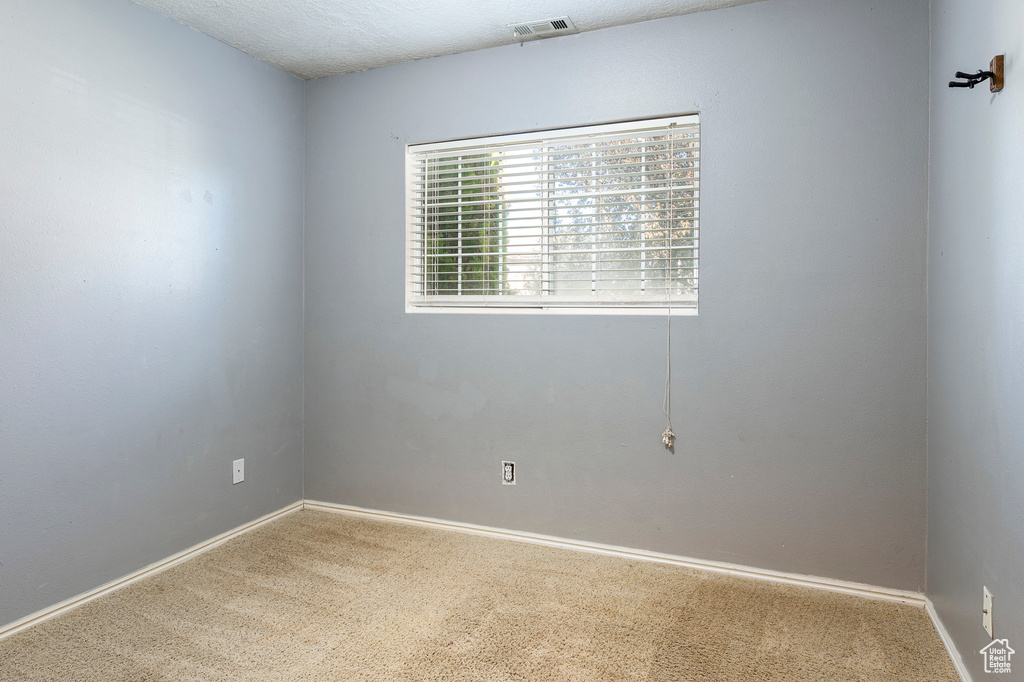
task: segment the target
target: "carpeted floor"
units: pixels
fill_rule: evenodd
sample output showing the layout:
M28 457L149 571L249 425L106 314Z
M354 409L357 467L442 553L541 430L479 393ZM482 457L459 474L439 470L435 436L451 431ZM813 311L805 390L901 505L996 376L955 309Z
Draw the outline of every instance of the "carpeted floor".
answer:
M675 567L316 511L301 511L277 520L179 566L0 641L0 680L120 681L239 680L566 680L823 681L828 680L957 682L957 675L923 608Z

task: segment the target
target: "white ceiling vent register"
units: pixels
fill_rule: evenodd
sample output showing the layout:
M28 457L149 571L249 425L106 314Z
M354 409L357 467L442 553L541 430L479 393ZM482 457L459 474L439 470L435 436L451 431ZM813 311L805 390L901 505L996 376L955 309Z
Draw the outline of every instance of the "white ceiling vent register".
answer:
M579 32L567 15L551 19L514 23L507 25L517 40L523 41L562 35L574 34Z

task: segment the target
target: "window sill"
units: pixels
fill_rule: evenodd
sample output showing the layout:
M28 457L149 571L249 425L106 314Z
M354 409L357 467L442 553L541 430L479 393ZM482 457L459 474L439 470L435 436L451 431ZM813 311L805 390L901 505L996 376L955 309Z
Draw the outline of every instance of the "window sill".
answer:
M461 314L546 315L593 315L664 316L669 312L669 308L610 306L576 307L498 306L489 307L481 306L415 306L407 304L405 309L406 313L447 314ZM691 307L673 307L670 312L672 316L698 316L698 309Z

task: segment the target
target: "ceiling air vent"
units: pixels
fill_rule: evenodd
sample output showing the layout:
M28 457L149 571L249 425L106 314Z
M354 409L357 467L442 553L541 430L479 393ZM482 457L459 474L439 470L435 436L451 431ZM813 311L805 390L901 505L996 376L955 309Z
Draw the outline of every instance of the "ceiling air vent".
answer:
M511 23L507 25L512 31L517 40L527 40L578 33L578 31L568 16L564 16L551 19L535 21Z

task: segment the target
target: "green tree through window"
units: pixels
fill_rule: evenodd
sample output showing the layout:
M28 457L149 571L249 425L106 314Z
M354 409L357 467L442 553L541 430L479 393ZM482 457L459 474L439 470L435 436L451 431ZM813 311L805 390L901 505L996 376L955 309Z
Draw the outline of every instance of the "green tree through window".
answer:
M499 161L495 153L440 158L433 168L431 215L428 221L425 254L426 280L432 293L460 295L495 294L507 288L502 253L507 241L507 231L502 229L502 206L499 193Z

